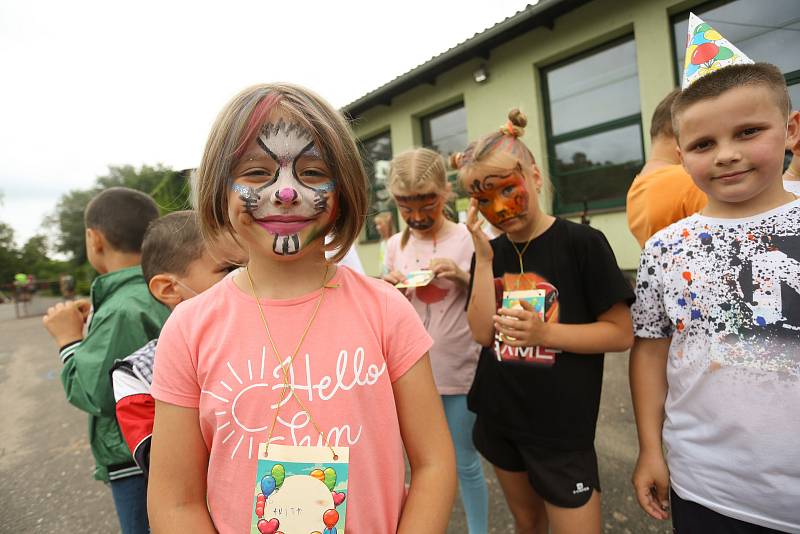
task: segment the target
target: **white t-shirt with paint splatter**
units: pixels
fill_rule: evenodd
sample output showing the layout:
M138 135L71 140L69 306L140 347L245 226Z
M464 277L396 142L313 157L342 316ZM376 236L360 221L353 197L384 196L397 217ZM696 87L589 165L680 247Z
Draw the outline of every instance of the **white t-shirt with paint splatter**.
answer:
M800 309L800 199L770 211L746 219L717 219L695 214L660 231L647 242L641 256L633 315L637 338L671 338L667 368L668 387L663 432L672 487L681 498L693 501L724 515L782 531L800 532Z
M800 181L796 180L783 180L784 189L797 195L800 195Z

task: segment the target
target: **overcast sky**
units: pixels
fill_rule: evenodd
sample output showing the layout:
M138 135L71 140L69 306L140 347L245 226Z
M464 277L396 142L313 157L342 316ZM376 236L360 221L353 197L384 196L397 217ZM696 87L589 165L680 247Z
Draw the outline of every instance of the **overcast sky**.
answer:
M161 0L129 2L100 1L0 0L0 193L0 221L13 225L19 244L40 230L43 216L52 211L61 193L88 186L111 165L163 164L175 168L196 167L212 120L227 100L247 85L268 81L290 81L311 87L339 108L526 6L525 0L408 0L404 2L230 0L223 2Z

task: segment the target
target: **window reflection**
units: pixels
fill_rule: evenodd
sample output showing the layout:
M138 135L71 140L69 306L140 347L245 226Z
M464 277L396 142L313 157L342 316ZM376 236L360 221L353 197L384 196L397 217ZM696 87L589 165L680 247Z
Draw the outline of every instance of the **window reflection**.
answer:
M550 164L559 176L557 191L559 204L581 204L585 201L597 201L612 200L624 195L634 177L643 165L640 125L636 124L561 143L555 145L556 160Z
M765 61L775 64L785 73L800 69L800 0L772 0L755 2L751 0L735 0L730 3L710 10L692 9L698 15L754 61ZM688 12L673 23L676 63L680 80L682 75L688 24Z
M422 118L423 140L424 146L432 149L447 157L454 152L463 151L467 143L466 112L463 105Z
M369 194L370 204L365 226L366 236L366 241L378 240L380 237L374 224L374 215L383 211L391 211L394 215L393 220L397 220L396 209L391 201L387 186L389 164L392 158L391 134L387 132L366 140L361 143L362 160L366 171L369 183Z
M597 124L632 115L640 112L639 87L635 43L631 40L546 72L552 124L552 134L556 135L577 130Z

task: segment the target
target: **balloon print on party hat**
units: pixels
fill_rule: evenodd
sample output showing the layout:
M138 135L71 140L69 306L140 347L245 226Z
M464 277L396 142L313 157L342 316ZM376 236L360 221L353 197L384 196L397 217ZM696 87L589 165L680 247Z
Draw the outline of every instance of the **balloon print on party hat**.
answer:
M689 20L687 45L685 59L682 89L685 89L695 81L703 76L726 66L740 64L753 64L754 62L718 32L694 13L690 13Z

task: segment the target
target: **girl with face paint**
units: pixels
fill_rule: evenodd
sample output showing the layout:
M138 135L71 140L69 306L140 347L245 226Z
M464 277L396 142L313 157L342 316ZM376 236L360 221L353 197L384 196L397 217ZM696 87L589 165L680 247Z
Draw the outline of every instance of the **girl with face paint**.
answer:
M473 435L476 447L494 467L520 532L600 533L600 490L594 436L601 390L604 353L626 351L633 339L629 306L634 297L602 232L545 213L539 205L540 195L547 181L536 165L533 155L520 139L528 119L517 109L510 111L506 125L470 144L464 152L450 158L471 198L467 224L475 249L467 317L473 337L483 346L474 382L468 396L469 408L478 414ZM478 212L503 234L489 242L481 227ZM519 299L521 308L502 307L504 292L512 300L526 294L530 301Z
M393 284L403 281L410 271L430 269L436 276L428 285L403 290L434 340L430 353L435 381L443 403L447 420L456 450L459 484L469 532L475 534L488 532L488 492L479 456L471 440L474 415L467 410L466 395L473 378L480 348L471 338L465 312L469 279L469 266L473 251L471 236L466 226L448 220L444 212L450 190L443 158L436 152L422 147L401 153L392 160L389 175L389 190L406 225L404 231L391 237L388 242L384 262L385 280Z
M231 234L249 255L248 266L177 308L160 334L152 393L157 402L150 475L150 521L154 532L192 532L295 531L291 521L302 521L320 532L329 528L367 533L444 532L455 493L455 459L441 403L433 379L428 351L433 344L410 303L395 289L337 264L358 237L367 213L366 178L356 144L342 114L309 90L285 83L253 86L236 96L221 112L211 132L197 176L197 209L204 238ZM290 464L286 464L286 485L264 490L263 463L282 455L293 458L315 453L340 476L334 488L320 482L311 503L303 500L309 494L292 490ZM407 494L404 482L404 448L414 477ZM303 517L270 516L289 507Z

